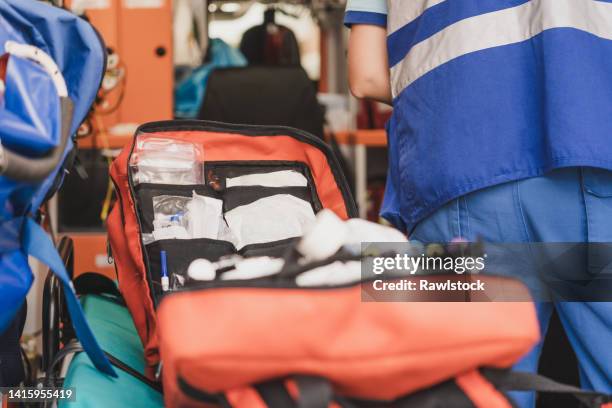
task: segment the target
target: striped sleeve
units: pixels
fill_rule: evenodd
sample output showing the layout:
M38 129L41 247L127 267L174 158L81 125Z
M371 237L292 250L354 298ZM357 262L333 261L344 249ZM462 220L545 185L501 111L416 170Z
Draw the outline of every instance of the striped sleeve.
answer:
M374 25L386 27L387 23L387 4L386 0L348 0L347 3L344 21L345 26L350 27L355 24L359 24Z

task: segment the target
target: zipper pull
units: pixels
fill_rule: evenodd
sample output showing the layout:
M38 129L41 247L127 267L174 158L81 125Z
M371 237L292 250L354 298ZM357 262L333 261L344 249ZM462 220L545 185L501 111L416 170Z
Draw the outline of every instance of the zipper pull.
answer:
M112 249L110 243L110 242L107 238L106 243L107 257L107 261L109 265L115 264L114 263L114 259L112 253Z
M206 175L207 183L209 187L215 191L220 191L224 190L224 186L223 186L219 177L215 174L214 174L213 170L209 170Z
M160 380L162 372L163 362L164 361L160 361L160 362L157 367L157 369L155 374L155 378L158 382Z

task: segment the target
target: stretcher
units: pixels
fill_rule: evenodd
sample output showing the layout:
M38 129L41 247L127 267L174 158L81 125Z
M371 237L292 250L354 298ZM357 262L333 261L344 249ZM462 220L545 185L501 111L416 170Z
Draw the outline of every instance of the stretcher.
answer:
M58 406L67 408L84 407L90 408L115 406L146 407L163 407L161 390L144 377L144 351L132 319L117 288L116 282L96 273L84 273L73 279L74 247L72 239L66 236L60 240L57 249L61 259L71 279L86 318L101 348L114 366L117 377L113 378L97 369L77 341L72 324L71 316L67 312L61 282L52 272L48 272L43 291L43 351L42 368L45 373L44 384L73 388L76 395L76 401L58 401Z
M150 408L163 407L163 401L162 394L131 374L119 369L115 369L119 377L113 378L97 371L85 353L77 353L70 363L64 381L64 387L73 387L77 390L76 397L76 402L61 402L58 407L73 408L98 408L128 406L134 408L145 407ZM144 351L130 315L126 307L122 306L116 298L100 295L87 295L81 298L81 302L88 321L102 349L144 375Z

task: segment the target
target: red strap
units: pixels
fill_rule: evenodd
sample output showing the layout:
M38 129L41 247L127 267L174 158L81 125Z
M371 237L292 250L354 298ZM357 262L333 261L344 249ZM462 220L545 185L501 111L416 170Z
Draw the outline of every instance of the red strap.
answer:
M473 403L478 408L512 408L511 404L504 395L500 392L476 370L472 370L455 378L456 383Z

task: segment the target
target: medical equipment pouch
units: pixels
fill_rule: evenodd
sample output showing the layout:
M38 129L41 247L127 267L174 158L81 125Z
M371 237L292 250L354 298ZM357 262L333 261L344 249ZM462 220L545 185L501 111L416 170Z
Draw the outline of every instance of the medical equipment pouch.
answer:
M111 166L110 172L118 199L107 221L110 247L117 270L119 286L144 346L145 357L151 373L159 362L156 308L161 299L190 288L184 281L191 261L202 258L214 262L223 257L281 256L314 221L315 214L326 207L343 220L357 216L354 201L337 159L327 145L319 139L302 131L285 127L237 125L200 121L162 121L142 125L135 134L133 143L125 148ZM146 156L140 147L164 145L161 141L194 148L173 149L188 157L184 152L195 152L192 164L182 162L181 167L189 172L178 172L175 182L172 174L164 169L163 177L159 178L149 160L145 164L147 176L143 178L138 159ZM197 174L193 178L184 174Z

